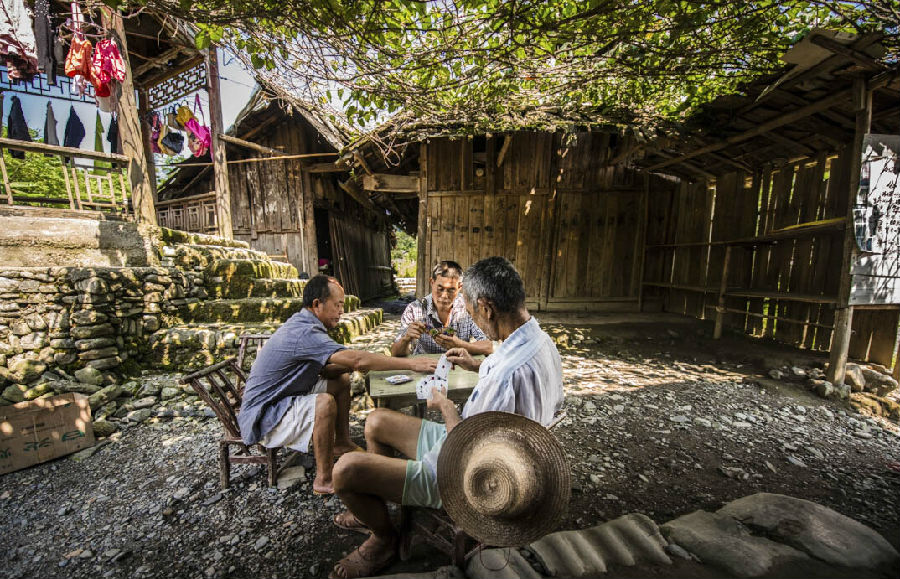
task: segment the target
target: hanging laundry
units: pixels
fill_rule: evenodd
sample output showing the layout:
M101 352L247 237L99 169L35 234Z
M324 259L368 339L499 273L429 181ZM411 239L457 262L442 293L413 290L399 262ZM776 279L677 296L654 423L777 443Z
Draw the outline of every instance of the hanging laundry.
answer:
M34 32L32 26L32 16L22 0L3 0L0 4L0 55L4 56L9 78L15 81L30 81L38 72L38 62Z
M151 132L150 144L152 153L162 153L158 145L158 141L160 134L161 125L158 113L153 112L150 118Z
M121 82L125 80L126 69L125 64L118 47L114 40L110 39L104 39L99 41L94 49L91 62L92 82L106 84L114 80Z
M46 144L59 146L59 142L57 130L57 123L52 106L52 102L48 101L46 109L46 115L44 127L44 141Z
M12 139L29 142L33 141L26 123L20 99L14 95L11 100L11 105L7 123L8 138ZM13 158L24 159L25 155L23 151L10 150L10 154Z
M87 80L91 75L91 55L93 47L90 41L82 37L78 33L74 35L65 63L65 73L68 77L73 78L72 87L72 93L79 96L83 95L86 91L87 85Z
M74 106L70 106L70 114L65 129L63 146L70 147L78 148L86 135L85 127L76 112Z
M56 33L50 22L50 5L49 0L34 0L34 34L36 41L36 50L39 69L45 73L49 84L56 85L56 74L57 62L54 46L56 42Z
M110 144L110 152L116 154L121 154L122 152L121 144L119 140L118 120L116 115L112 115L106 139Z

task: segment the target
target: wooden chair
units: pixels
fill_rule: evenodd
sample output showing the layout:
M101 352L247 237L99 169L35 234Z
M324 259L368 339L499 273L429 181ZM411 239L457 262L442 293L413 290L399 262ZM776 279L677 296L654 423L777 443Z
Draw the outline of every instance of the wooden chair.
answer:
M401 506L399 555L401 560L406 561L410 556L414 539L416 538L429 544L450 557L453 565L463 569L468 560L484 546L465 533L449 516L446 511L420 507ZM564 410L557 414L547 429L552 430L567 416Z
M241 464L266 464L268 469L268 486L276 486L278 470L277 459L278 448L267 448L259 444L248 446L241 439L237 416L241 405L243 389L246 382L246 375L233 356L223 361L209 366L183 377L179 383L190 384L197 393L212 409L221 423L225 432L223 437L219 442L219 456L220 484L223 489L230 487L230 468L232 463ZM231 446L238 446L237 454L231 454ZM256 447L260 454L254 454L251 447Z
M247 350L249 345L256 345L258 352L266 342L270 338L272 334L243 334L239 337L240 343L236 363L238 367L243 369L244 365L243 365Z

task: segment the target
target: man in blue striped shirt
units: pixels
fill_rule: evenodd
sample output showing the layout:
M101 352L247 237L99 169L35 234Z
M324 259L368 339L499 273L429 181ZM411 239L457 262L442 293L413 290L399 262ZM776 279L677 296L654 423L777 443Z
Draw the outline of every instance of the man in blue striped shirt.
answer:
M431 294L410 303L401 316L401 327L391 348L392 355L396 357L421 354L441 354L452 348L463 348L471 354L490 354L493 349L491 342L474 322L466 310L461 291L462 267L454 261L446 260L440 262L433 268L430 280Z

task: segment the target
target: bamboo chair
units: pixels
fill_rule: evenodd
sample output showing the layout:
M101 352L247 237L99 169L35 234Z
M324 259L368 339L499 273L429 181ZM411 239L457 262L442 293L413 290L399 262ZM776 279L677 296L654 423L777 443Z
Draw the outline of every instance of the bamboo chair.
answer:
M439 510L421 507L402 506L400 518L400 536L399 555L401 560L406 561L410 557L413 544L417 539L429 544L450 557L453 564L463 570L469 559L485 546L472 538L455 523L443 509ZM557 414L547 429L552 430L567 416L564 410Z

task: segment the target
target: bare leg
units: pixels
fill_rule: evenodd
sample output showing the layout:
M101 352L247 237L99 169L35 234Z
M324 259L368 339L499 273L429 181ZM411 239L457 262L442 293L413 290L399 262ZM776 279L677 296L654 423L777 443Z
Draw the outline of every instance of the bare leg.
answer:
M386 501L401 502L406 470L406 460L386 457L371 453L349 453L340 458L334 470L334 483L335 491L352 513L372 531L372 536L367 539L360 548L362 555L369 560L376 560L396 550L398 537L389 517ZM344 577L344 571L340 563L335 568L335 575Z
M376 409L368 416L365 426L365 433L368 452L388 457L392 457L395 450L407 457L414 460L416 456L417 442L422 423L422 419L386 409Z
M349 427L349 413L351 397L350 394L350 380L348 374L342 374L337 379L328 380L327 392L333 396L336 403L336 413L334 421L334 433L335 437L333 451L335 456L339 456L347 452L355 450L359 447L351 441Z
M325 393L316 394L315 419L313 434L313 450L317 470L313 485L314 492L325 494L330 494L334 492L332 479L333 461L333 453L335 418L337 411L337 405L333 396Z

